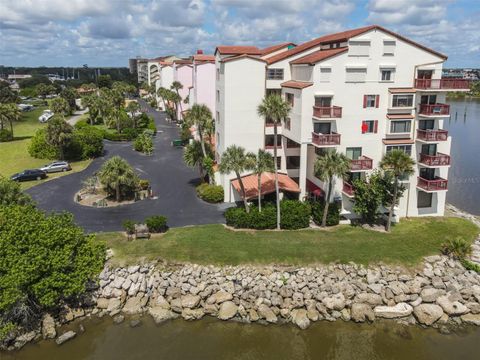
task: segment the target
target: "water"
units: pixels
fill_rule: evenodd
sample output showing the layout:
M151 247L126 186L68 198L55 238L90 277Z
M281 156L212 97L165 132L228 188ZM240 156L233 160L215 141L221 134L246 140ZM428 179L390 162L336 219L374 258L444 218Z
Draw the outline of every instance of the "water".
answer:
M476 215L480 215L480 99L450 100L446 101L451 105L450 110L450 119L445 119L444 126L452 137L451 155L452 161L449 173L449 180L447 196L447 201L461 209Z
M478 359L478 343L480 339L480 328L467 328L462 334L442 335L437 330L401 326L390 321L371 324L358 324L340 321L333 323L323 321L313 324L308 330L300 330L292 325L277 325L243 324L232 322L224 322L211 318L205 318L201 321L189 322L180 319L156 326L149 316L144 316L140 327L130 328L127 321L119 325L114 325L111 319L94 319L83 322L86 332L59 347L52 341L45 341L27 346L19 352L0 355L1 360L58 360L63 359L74 360L87 359L91 360L130 359L134 360L165 359L171 360L182 359L208 360L223 359L235 360L266 359L270 360L323 359L354 359L358 360L393 359L421 360L426 359L460 359L464 360Z

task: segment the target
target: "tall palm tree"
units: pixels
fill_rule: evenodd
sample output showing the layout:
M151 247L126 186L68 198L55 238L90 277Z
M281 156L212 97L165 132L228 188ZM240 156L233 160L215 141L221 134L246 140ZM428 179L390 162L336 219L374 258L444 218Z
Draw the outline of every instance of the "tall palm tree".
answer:
M57 97L51 101L51 105L52 109L55 114L60 114L63 120L64 118L65 120L65 114L71 113L70 112L70 106L67 100L62 97Z
M259 149L257 154L252 153L248 153L247 156L251 162L251 167L254 173L257 174L258 186L257 184L258 198L258 207L260 213L262 211L261 206L261 193L262 189L261 182L261 177L264 172L270 172L274 170L274 162L273 158L271 154L261 149Z
M265 119L269 119L273 121L274 127L274 162L275 184L276 199L277 213L277 229L280 229L280 220L281 216L280 211L280 205L279 192L278 177L277 154L277 144L278 124L288 116L290 109L290 105L282 99L279 95L275 94L271 94L264 98L260 104L257 109L258 114Z
M214 124L211 112L207 105L201 104L194 104L186 116L185 121L189 126L195 126L198 132L200 140L203 156L206 157L207 153L205 143L205 137L206 133L211 134L213 130Z
M179 93L179 90L184 88L180 81L173 81L171 85L171 89L175 91L177 95L178 103L180 107L180 111L181 113L183 112L182 105L182 99Z
M103 164L98 174L101 183L107 187L107 188L114 189L115 193L116 201L120 203L121 197L121 193L122 187L128 187L133 189L138 183L138 176L128 162L124 159L118 156L114 156Z
M19 121L21 117L21 111L20 111L15 103L9 103L5 104L0 104L0 129L2 130L4 129L4 125L8 123L10 127L10 132L12 139L13 137L13 122L15 121Z
M244 148L236 145L231 145L223 152L219 166L219 169L222 174L226 174L234 172L239 183L241 190L241 194L244 204L246 212L249 212L249 207L247 202L245 189L243 181L241 177L241 173L251 168L251 163L247 157Z
M203 182L205 177L203 166L203 161L204 157L203 155L201 146L199 141L193 141L192 143L187 145L184 150L183 159L187 166L192 167L198 166L200 177L201 182Z
M392 173L394 177L394 189L392 201L390 208L386 229L389 232L391 227L391 222L395 206L398 200L397 198L398 194L399 182L399 178L403 175L410 175L414 173L414 169L415 161L407 154L401 150L393 150L385 154L385 155L380 163L380 165L384 170Z
M314 175L324 182L328 182L328 187L326 195L323 215L321 227L325 227L327 219L328 212L332 191L334 177L338 177L342 178L345 177L350 168L350 164L351 160L345 155L334 150L328 152L324 155L317 158L314 165Z
M166 109L167 103L166 105L167 99L166 100L167 96L168 89L167 89L163 87L159 87L159 89L157 91L157 95L161 98L164 105L164 109L166 110Z

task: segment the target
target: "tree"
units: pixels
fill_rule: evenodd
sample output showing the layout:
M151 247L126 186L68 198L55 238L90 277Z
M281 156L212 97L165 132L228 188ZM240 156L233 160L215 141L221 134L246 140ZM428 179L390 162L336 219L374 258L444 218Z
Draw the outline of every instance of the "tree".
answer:
M70 143L73 136L73 128L66 121L61 118L54 116L48 123L46 129L46 135L45 135L47 143L51 145L57 149L59 154L60 159L64 160L65 150Z
M336 176L341 178L345 177L350 168L350 160L343 154L339 153L334 149L329 151L324 155L317 158L314 165L314 174L321 180L328 183L328 187L325 200L325 204L321 226L325 227L332 193L333 181Z
M110 76L111 75L100 75L99 77L98 75L97 83L99 88L111 88L112 86L112 80Z
M353 184L354 188L355 188L353 209L355 213L361 216L363 222L370 224L374 224L377 220L378 216L378 209L382 202L384 189L381 181L382 173L378 171L374 171L368 178L355 180Z
M19 99L18 94L12 90L7 82L0 81L0 103L17 103Z
M98 174L99 181L107 188L107 191L113 191L117 202L120 202L122 197L122 193L126 193L134 191L139 181L138 177L129 163L124 159L118 156L114 156L105 162L102 166Z
M207 105L201 104L194 104L187 114L185 121L189 126L195 126L196 130L197 130L204 158L207 154L205 143L205 137L206 133L211 134L213 131L214 124L211 112Z
M37 326L43 312L75 298L84 292L89 281L94 279L103 268L105 256L105 246L94 239L94 235L86 235L80 227L76 226L72 214L65 213L48 215L32 206L0 206L0 282L1 286L0 297L0 333L8 333L8 329L12 330L16 327L30 329Z
M12 139L13 137L13 122L18 121L20 120L21 116L21 111L20 111L15 103L11 103L3 104L0 103L0 130L4 130L5 124L9 124L10 130L10 135Z
M137 114L140 109L140 105L135 101L130 101L128 105L127 106L126 110L129 114L131 118L133 121L133 128L136 128L137 118Z
M203 165L203 161L204 157L202 151L201 146L199 141L194 141L187 145L184 150L183 159L186 165L192 168L198 166L200 178L200 181L203 182L205 177Z
M0 206L5 206L17 204L18 205L25 205L32 204L32 200L30 196L22 192L21 188L19 183L4 177L0 175Z
M76 99L78 95L76 89L72 87L65 87L60 93L60 97L66 100L69 106L68 110L68 114L71 114L76 108Z
M386 229L389 232L391 227L391 222L394 210L394 208L398 201L399 182L399 178L404 175L408 176L414 174L414 169L415 161L407 154L401 150L392 150L385 155L380 163L380 167L386 171L392 173L393 177L393 182L394 186L388 219Z
M259 149L257 154L251 153L247 154L251 162L251 168L255 174L257 174L258 185L257 191L258 189L258 208L260 213L262 211L261 202L261 193L262 189L261 184L261 177L264 172L270 172L274 170L274 162L273 158L271 154L261 149Z
M281 217L278 178L277 151L278 124L288 116L290 109L290 105L282 99L279 95L271 94L263 99L262 102L257 109L258 114L266 120L269 119L274 123L274 162L275 184L277 215L277 229L280 229Z
M244 148L236 145L231 145L224 151L222 155L220 164L219 169L222 174L226 174L234 172L239 183L241 190L241 196L243 200L246 212L249 213L249 207L247 202L245 189L243 181L241 177L241 173L251 169L251 163L247 157Z
M179 90L184 88L180 81L173 81L171 85L171 89L175 91L177 95L176 99L179 101L176 104L180 106L180 110L181 114L183 112L182 105L182 99L179 93Z
M43 99L45 99L48 94L49 96L49 89L47 84L43 83L39 83L35 88L38 95Z
M70 107L68 103L65 99L61 97L57 97L57 98L51 100L51 107L54 113L57 114L61 115L62 119L64 119L66 114L70 114Z

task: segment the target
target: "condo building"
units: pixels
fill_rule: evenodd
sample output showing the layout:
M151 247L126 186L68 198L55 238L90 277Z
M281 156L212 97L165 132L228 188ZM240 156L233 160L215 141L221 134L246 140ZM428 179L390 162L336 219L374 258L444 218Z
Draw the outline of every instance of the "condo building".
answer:
M442 67L446 56L380 26L373 25L320 37L299 45L285 43L262 49L252 46L217 46L215 53L215 155L217 163L221 161L222 153L230 146L235 144L255 153L261 148L273 152L274 139L272 123L258 115L257 108L265 96L271 93L280 94L291 106L290 114L278 128L278 164L286 192L293 191L301 200L311 196L324 196L325 184L314 175L314 165L316 158L333 148L351 158L351 168L346 179L335 179L332 201L341 202L343 216L355 218L352 208L354 192L353 181L366 176L378 167L383 155L394 149L399 149L410 155L416 162L414 175L402 178L406 190L395 212L394 220L407 216L443 216L448 182L451 138L443 126L444 120L449 117L449 105L444 104L447 91L468 91L469 82L462 79L441 79ZM225 188L225 202L240 201L240 196L234 175L216 173L216 181ZM297 188L291 186L293 181Z

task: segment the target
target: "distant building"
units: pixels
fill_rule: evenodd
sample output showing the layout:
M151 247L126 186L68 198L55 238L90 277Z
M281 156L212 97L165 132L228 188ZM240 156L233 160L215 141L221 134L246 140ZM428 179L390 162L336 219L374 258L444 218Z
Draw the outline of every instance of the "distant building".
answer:
M13 81L20 80L33 77L31 76L33 75L25 74L12 74L8 75L8 80Z

